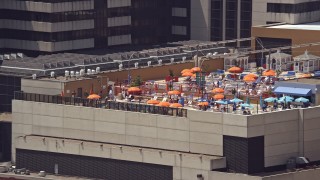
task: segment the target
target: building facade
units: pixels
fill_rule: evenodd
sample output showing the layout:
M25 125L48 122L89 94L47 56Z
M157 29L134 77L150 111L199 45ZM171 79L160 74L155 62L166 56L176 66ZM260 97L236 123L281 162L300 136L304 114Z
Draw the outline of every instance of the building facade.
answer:
M260 0L258 1L253 1L253 9L252 22L253 26L269 24L273 23L284 22L291 24L297 24L313 22L320 20L320 0Z
M318 164L320 159L319 146L319 106L310 108L301 108L247 116L229 113L208 112L193 110L189 110L181 116L170 114L165 115L148 111L142 112L127 108L123 109L121 104L112 108L101 108L85 107L79 104L61 103L57 104L48 96L42 95L45 102L35 102L31 99L38 96L26 94L19 97L13 101L12 144L12 157L18 168L24 167L34 171L44 170L54 174L54 167L59 167L59 174L70 175L79 175L87 177L105 179L126 179L130 176L134 179L154 179L158 179L191 180L201 177L206 180L217 179L217 171L222 171L226 174L224 179L230 179L225 171L247 174L256 174L286 169L288 159L294 157L307 157L311 163ZM100 169L118 168L111 172Z
M4 0L0 2L0 47L5 51L24 50L24 51L49 53L82 49L101 48L123 45L134 45L159 44L170 41L183 40L189 39L190 30L189 16L190 18L190 1L186 0L126 0L65 0L61 1L55 0Z

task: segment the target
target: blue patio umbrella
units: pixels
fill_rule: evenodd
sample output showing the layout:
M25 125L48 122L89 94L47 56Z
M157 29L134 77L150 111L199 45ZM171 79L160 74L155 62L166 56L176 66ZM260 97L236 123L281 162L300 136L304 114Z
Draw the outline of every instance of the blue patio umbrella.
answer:
M276 99L278 98L270 97L263 100L266 102L274 102L276 100L278 100Z
M243 102L243 100L236 98L232 99L231 98L230 102L235 103Z
M226 105L231 103L230 102L226 100L221 100L217 101L214 101L218 104Z
M291 102L294 100L290 98L280 98L278 101L278 103L286 103Z
M309 102L309 99L302 97L298 97L300 98L295 99L295 102L300 102L304 103Z
M244 104L240 104L241 107L249 108L253 109L254 108L253 105L245 103Z
M288 96L284 96L278 99L280 100L289 99L293 101L295 99L292 97Z

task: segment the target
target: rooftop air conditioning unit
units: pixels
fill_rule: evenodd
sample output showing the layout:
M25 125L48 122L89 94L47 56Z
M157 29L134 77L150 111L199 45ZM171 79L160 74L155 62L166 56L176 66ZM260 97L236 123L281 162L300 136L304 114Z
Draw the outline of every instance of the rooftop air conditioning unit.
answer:
M84 76L85 74L85 69L81 69L80 72L80 76Z
M12 53L12 54L9 55L13 58L11 59L17 59L17 54Z
M96 73L100 73L100 67L96 67Z
M172 65L174 62L174 58L171 58L170 61Z
M87 75L93 74L92 73L91 69L87 69Z
M65 77L69 77L70 75L70 73L67 69L65 72Z
M119 64L119 70L122 70L123 69L123 65L121 64Z
M4 60L10 60L10 55L8 54L4 54Z
M137 62L135 63L134 64L135 68L138 68L139 63Z
M75 77L75 72L74 71L70 71L70 75L71 77Z
M55 77L55 72L51 71L53 72L50 72L50 77L53 78Z
M148 61L147 64L148 67L152 66L151 65L151 61Z
M35 75L34 73L32 76L32 79L36 79L37 77L36 73Z
M23 53L17 53L17 55L19 58L23 58L24 57Z
M186 57L184 57L186 56L182 57L182 62L185 62L186 61Z
M80 78L80 72L76 71L76 78Z
M96 74L96 71L95 70L91 70L91 74Z
M158 60L158 65L162 65L162 60L160 60L162 59Z

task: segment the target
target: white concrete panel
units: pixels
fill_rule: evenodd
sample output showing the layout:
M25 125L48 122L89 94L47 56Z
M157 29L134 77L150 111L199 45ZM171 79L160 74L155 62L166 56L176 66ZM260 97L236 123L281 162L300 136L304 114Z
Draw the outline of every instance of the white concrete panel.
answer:
M224 115L223 113L223 124L226 125L239 126L243 127L247 127L247 116L238 115L234 114L229 114L225 113Z
M33 105L33 110L34 108L33 114L35 115L39 115L55 117L62 117L63 115L63 110L64 106L60 105L53 104L47 103L40 103L34 102Z
M147 126L151 126L156 127L157 125L157 117L158 115L143 113L130 113L128 112L126 116L129 117L125 119L127 125L128 124L136 125ZM122 114L124 114L123 112Z
M64 106L64 117L79 119L89 120L93 120L94 118L94 108L89 107L73 106Z
M94 133L94 141L103 142L119 144L126 144L126 139L125 135L111 133L95 132Z
M201 132L217 134L222 134L222 124L203 123L201 122L192 122L191 120L190 125L190 131L193 132L191 131L197 132Z
M212 155L223 156L223 149L222 145L212 145L204 144L194 143L190 143L190 152L204 154L208 154Z
M186 118L166 116L157 116L157 127L160 128L174 129L181 130L189 131L189 120Z
M38 135L46 136L59 137L64 137L63 130L63 128L52 127L48 127L38 126L33 125L32 131L34 132L31 134Z
M158 128L158 133L157 137L160 139L174 140L179 141L183 141L188 142L189 140L189 133L188 131L184 131L178 130L168 129Z
M162 165L175 166L175 158L176 154L172 153L169 153L161 151L152 151L152 152L147 150L143 150L143 162L145 163L149 163Z
M298 132L296 131L290 131L288 132L276 134L265 135L264 140L265 138L265 146L277 145L290 143L297 142L298 142Z
M64 118L63 122L63 126L66 130L69 129L79 130L94 131L94 121L90 120L84 120L69 118Z
M280 155L290 153L297 153L298 151L298 143L290 143L286 144L283 144L279 145L269 146L265 147L265 157L268 157Z
M261 126L256 126L248 127L247 132L247 136L248 138L252 137L263 136L265 135L265 126L263 125L259 125Z
M32 125L18 124L12 124L12 132L15 133L22 133L26 135L28 135L32 134Z
M221 135L205 133L195 132L190 132L190 142L202 144L213 145L218 145L222 146L223 136Z
M205 122L209 123L222 124L222 113L209 112L199 111L188 111L188 118L190 121Z
M320 115L319 117L312 119L305 119L304 122L304 130L320 129L320 123L319 119Z
M131 0L108 0L107 5L108 3L108 8L115 8L122 7L131 6Z
M233 136L240 137L247 137L248 135L247 129L246 127L236 126L227 125L223 125L223 135Z
M12 119L13 119L12 123L15 124L27 124L25 125L29 124L31 125L33 121L33 116L32 114L28 114L15 112L13 113L12 114Z
M153 127L140 126L134 125L126 125L126 135L127 135L131 136L130 135L143 137L156 138L157 138L157 128Z
M118 123L125 123L126 121L126 113L122 111L116 111L104 109L94 109L94 120L97 121L111 122ZM132 114L132 116L136 115L132 113L128 114L131 116Z
M157 148L161 149L176 150L180 151L184 151L188 152L189 150L189 144L188 142L178 141L168 140L162 139L158 139L158 146Z
M36 126L50 127L63 128L63 118L61 117L44 116L42 116L44 115L33 115L33 125Z
M101 132L111 133L118 134L125 134L125 124L114 123L106 122L95 121L95 126L94 131Z
M64 129L64 137L73 139L77 139L81 140L81 139L85 140L89 140L90 141L94 140L94 132L92 131L77 130L73 129Z
M130 135L125 137L125 142L124 144L137 146L146 147L150 147L157 148L157 140L156 138L152 138L137 136Z
M281 123L266 124L265 127L265 134L267 135L271 134L282 133L292 131L298 131L298 122L296 119L295 121L279 122Z

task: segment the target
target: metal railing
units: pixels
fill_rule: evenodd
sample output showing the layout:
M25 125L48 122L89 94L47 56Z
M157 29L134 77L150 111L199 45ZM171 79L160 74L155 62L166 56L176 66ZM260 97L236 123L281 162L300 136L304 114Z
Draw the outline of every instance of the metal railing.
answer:
M69 105L100 108L118 110L136 112L155 114L173 116L183 117L187 117L187 109L179 108L163 107L145 104L141 103L121 102L114 101L92 100L76 97L68 97L53 95L38 94L21 92L22 91L16 91L14 95L14 99L17 100L40 102L56 104L60 104Z

